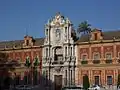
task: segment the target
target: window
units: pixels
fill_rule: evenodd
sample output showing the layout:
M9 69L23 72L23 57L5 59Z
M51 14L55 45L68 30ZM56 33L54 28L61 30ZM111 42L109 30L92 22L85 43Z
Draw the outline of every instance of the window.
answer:
M112 76L107 76L107 85L112 85Z
M71 48L71 57L72 55L72 46Z
M29 43L29 40L26 40L26 44L28 47Z
M112 58L112 57L111 53L107 53L106 56L106 60L111 60Z
M72 84L72 69L71 71L71 86Z
M65 56L67 56L67 47L65 47Z
M100 55L97 53L98 54L94 54L94 60L99 60L100 59Z
M65 76L66 74L65 79L65 85L67 85L67 70L65 70Z
M48 57L48 48L46 48L46 57Z
M97 40L97 33L94 34L95 40Z
M95 85L99 85L99 76L95 76L94 79L95 77Z
M48 34L48 29L46 29L46 37Z
M67 27L65 27L65 34L67 34Z
M87 55L82 55L82 61L86 61L87 59Z

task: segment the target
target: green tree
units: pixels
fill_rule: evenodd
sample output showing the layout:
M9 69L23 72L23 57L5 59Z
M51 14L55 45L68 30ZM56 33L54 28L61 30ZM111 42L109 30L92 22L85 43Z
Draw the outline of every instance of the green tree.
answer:
M5 89L5 88L8 89L9 88L9 85L12 85L13 83L12 82L13 81L9 74L10 72L14 72L15 71L15 67L19 67L20 66L20 63L17 60L10 60L8 59L8 54L4 52L0 51L0 72L2 74L0 78L0 88L1 90ZM1 86L2 85L2 86ZM2 89L1 88L2 88Z
M118 74L118 76L117 87L120 85L120 74Z
M87 75L84 75L83 78L83 88L86 90L89 88L90 84L89 83L89 79Z
M35 68L37 66L39 66L40 62L39 63L39 58L37 57L35 57L34 64Z
M38 73L37 68L39 68L40 60L39 62L39 57L37 55L34 60L34 64L33 73L33 84L36 84L34 85L38 84L38 75L39 71Z
M26 59L25 66L29 68L31 64L30 59L28 56Z
M83 31L85 35L85 33L90 33L91 31L90 25L91 27L90 23L89 25L87 21L84 21L80 23L77 30L78 34L82 33Z
M27 68L29 70L29 68L31 65L30 58L28 56L26 59L25 65ZM29 76L28 75L29 71L28 70L28 72L24 79L25 80L25 84L29 84L28 83Z

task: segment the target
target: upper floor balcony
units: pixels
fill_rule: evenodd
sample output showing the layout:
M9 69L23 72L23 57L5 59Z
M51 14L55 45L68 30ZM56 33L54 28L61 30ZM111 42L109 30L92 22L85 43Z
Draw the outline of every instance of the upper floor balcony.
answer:
M83 65L87 64L85 65L90 64L120 64L120 59L100 59L96 60L90 59L92 60L89 59L87 60L80 60L80 63L79 64Z

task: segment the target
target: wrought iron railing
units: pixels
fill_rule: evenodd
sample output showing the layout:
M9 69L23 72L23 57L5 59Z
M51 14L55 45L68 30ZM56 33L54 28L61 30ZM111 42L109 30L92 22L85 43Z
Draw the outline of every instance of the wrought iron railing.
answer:
M88 64L88 61L87 60L83 60L82 62L81 60L81 64Z
M93 60L93 62L92 60L93 64L100 64L100 60Z
M111 59L107 59L106 62L106 64L111 64L112 62L112 60Z

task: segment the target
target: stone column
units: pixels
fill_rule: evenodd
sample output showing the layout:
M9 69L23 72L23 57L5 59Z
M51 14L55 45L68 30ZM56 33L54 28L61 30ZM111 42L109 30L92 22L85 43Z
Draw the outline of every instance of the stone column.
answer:
M75 67L73 65L73 76L72 74L73 78L73 83L75 86Z
M101 84L104 85L105 83L105 70L101 70Z
M92 54L91 51L91 44L89 47L89 58L88 56L89 61L87 61L91 63L89 64L92 64L92 60L91 55Z
M71 74L70 76L70 70L71 70L69 66L68 67L68 83L69 81L68 86L70 86L70 80L71 82L70 78Z
M94 81L93 78L93 70L91 68L91 84L95 83L92 81Z
M91 70L89 68L88 73L88 74L90 85L91 83Z
M81 82L82 79L82 76L81 71L82 70L78 69L78 84L81 85L82 84L82 80Z
M114 43L113 47L114 59L113 58L114 61L113 62L114 64L118 62L115 61L117 60L116 56L117 58L116 51L116 45Z
M118 73L118 69L115 69L114 72L114 85L117 85Z
M105 63L104 60L104 55L103 48L103 44L101 47L101 62L102 64Z

